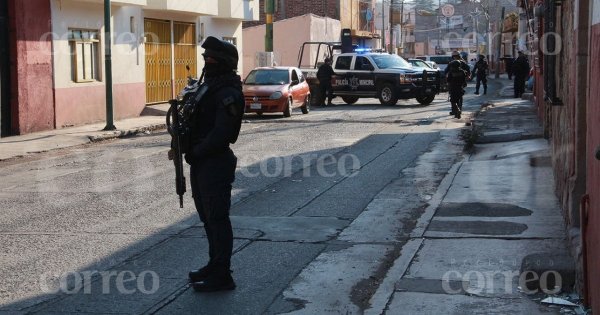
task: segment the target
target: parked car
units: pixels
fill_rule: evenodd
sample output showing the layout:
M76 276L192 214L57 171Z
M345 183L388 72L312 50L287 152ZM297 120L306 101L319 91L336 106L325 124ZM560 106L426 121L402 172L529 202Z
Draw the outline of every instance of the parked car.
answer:
M430 64L420 59L412 58L410 59L405 59L414 67L420 68L435 69Z
M414 58L410 58L412 59L407 59L407 60L411 65L415 69L419 71L428 70L436 70L438 71L438 75L440 78L440 85L441 91L446 91L447 89L447 81L443 71L438 68L434 68L427 62L420 59Z
M452 55L428 55L426 56L417 56L416 59L420 59L426 61L431 61L436 63L442 71L445 70L445 69L448 64L452 59Z
M245 107L246 113L254 112L259 115L265 113L282 112L285 117L290 117L294 108L300 108L303 114L307 114L310 109L310 98L311 96L309 86L302 71L295 67L260 67L252 70L247 76L243 82L243 92L245 100Z

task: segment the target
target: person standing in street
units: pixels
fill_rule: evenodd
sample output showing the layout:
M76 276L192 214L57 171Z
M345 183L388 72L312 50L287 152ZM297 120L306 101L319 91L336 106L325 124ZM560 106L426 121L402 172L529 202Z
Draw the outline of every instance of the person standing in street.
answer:
M507 55L503 58L505 62L505 67L508 77L509 80L512 80L513 72L513 66L514 60L512 56Z
M447 78L449 95L450 93L451 110L450 114L459 119L461 118L462 106L462 100L464 93L464 89L467 85L468 78L470 73L470 69L466 63L462 61L461 57L456 50L452 55L453 60L449 63L445 70Z
M488 64L486 60L485 62L485 56L483 55L479 55L479 59L474 66L473 72L473 76L476 76L476 90L474 94L479 95L480 84L483 83L483 94L487 94L487 86Z
M518 58L514 62L513 66L514 82L514 98L520 98L525 90L525 83L528 75L530 71L530 66L526 56L523 51L518 51Z
M205 93L195 105L193 113L190 118L190 146L185 158L190 166L190 179L194 203L205 230L209 249L209 261L204 267L189 272L189 279L195 291L206 292L235 289L235 283L231 275L231 260L233 244L233 232L230 220L231 191L238 159L230 148L230 144L235 143L238 137L244 112L244 101L240 76L235 73L238 63L238 52L236 47L231 43L208 36L201 47L205 49L203 55L205 64L203 74L205 79L202 84L208 87Z
M331 82L331 78L335 74L331 65L331 57L326 57L323 64L319 68L316 75L319 81L320 91L320 99L319 99L321 106L332 105L333 94L333 90ZM327 104L324 102L327 95L328 100Z

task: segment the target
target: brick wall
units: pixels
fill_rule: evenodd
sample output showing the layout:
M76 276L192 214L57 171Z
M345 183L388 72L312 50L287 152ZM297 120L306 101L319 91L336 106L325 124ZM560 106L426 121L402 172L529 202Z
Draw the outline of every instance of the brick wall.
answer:
M325 0L273 0L277 2L277 11L274 16L274 21L276 21L299 16L310 13L320 16L325 16L340 20L339 19L339 1ZM264 4L266 0L260 0L260 16L259 21L243 22L243 28L265 24Z

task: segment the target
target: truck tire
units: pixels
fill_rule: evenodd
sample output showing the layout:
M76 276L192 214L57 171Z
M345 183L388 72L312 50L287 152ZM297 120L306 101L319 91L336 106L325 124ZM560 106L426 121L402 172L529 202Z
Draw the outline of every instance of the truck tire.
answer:
M380 87L377 94L381 104L384 105L388 106L392 106L396 104L398 100L398 96L396 94L394 87L394 85L390 83L383 83Z
M342 99L345 103L350 105L356 103L358 101L359 97L355 96L342 96Z
M435 95L424 95L422 96L417 96L416 99L419 103L423 105L427 105L431 104L435 97Z

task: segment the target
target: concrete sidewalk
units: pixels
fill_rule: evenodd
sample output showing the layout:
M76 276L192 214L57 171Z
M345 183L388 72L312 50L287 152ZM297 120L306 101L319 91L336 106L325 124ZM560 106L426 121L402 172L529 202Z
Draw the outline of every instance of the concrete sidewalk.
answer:
M554 190L553 173L551 167L548 141L542 137L543 131L530 101L511 98L513 88L505 86L500 98L490 102L474 115L471 133L466 140L474 142L473 152L452 169L438 189L439 202L434 197L411 236L416 250L408 250L397 260L386 281L394 283L393 292L387 294L380 289L371 302L387 298L385 314L547 314L582 314L581 307L569 307L540 303L549 295L534 285L539 281L523 282L525 275L543 278L542 274L560 274L563 289L558 292L577 304L578 296L569 293L573 288L575 280L574 263L569 254L563 218ZM554 285L548 285L542 289L553 290Z
M93 142L129 136L141 133L164 129L166 125L166 121L165 117L169 104L158 104L160 105L147 106L139 117L120 120L113 123L118 128L113 131L104 131L105 123L97 123L74 127L65 128L33 133L19 136L15 136L0 138L0 161L15 158L26 156L33 154L82 145Z
M399 258L395 260L369 302L370 308L365 310L365 314L555 314L576 309L562 310L560 306L544 306L540 300L547 296L542 292L528 296L519 280L524 271L533 271L539 277L547 271L560 273L563 289L570 290L574 281L574 266L568 252L566 235L560 207L554 192L554 181L550 161L549 148L531 102L513 98L509 80L501 79L504 88L498 98L492 100L473 116L471 133L464 134L464 139L474 144L473 151L450 169L401 250ZM118 131L102 131L103 123L0 139L0 160L62 148L164 128L166 105L147 107L145 116L115 122ZM167 276L160 292L184 306L197 301L192 294L182 294L186 280ZM77 303L85 304L93 300L100 305L113 305L115 312L134 312L140 305L160 305L149 296L143 301L132 299L129 304L115 304L111 297L87 295ZM382 207L376 201L388 199L405 187L391 184L379 193L368 207L373 212ZM175 239L169 252L180 252L197 243L183 242ZM155 261L164 265L166 254L155 250ZM193 264L173 254L180 266ZM238 279L252 279L253 276L237 273ZM348 277L353 273L340 269L340 276ZM309 309L297 310L296 314L312 314ZM184 267L175 268L173 263L168 271L188 270ZM358 235L363 238L377 233L371 232ZM134 264L121 270L137 270ZM65 303L76 300L77 296L71 296ZM333 305L332 308L342 309L345 305ZM373 255L382 253L374 251L380 247L372 247ZM62 302L52 306L61 309ZM255 237L242 235L242 240ZM432 158L431 163L440 162Z

